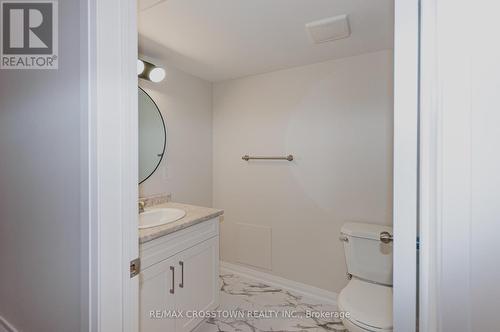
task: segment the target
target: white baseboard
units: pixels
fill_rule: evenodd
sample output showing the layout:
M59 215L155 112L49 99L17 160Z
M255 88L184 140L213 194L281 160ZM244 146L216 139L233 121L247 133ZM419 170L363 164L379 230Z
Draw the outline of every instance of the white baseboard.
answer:
M0 316L0 332L18 332L18 330L11 325L4 317Z
M252 279L269 285L274 287L278 287L303 296L312 299L325 303L336 305L337 303L337 294L333 292L329 291L305 284L280 277L272 275L271 274L256 270L241 265L220 261L220 268L222 273L230 273L238 275L244 278Z

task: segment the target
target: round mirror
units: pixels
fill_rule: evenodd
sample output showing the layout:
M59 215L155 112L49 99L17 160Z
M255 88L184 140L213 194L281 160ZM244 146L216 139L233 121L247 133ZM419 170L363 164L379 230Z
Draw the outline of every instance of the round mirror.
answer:
M139 125L139 184L143 182L151 176L158 167L165 153L166 139L166 128L163 118L159 109L152 99L140 86L138 89Z

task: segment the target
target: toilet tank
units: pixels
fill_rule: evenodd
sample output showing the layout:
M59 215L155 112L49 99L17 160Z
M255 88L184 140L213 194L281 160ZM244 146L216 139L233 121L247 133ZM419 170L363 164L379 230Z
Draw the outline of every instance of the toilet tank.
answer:
M392 227L372 224L358 223L350 222L343 225L341 229L341 240L343 240L348 273L356 277L381 284L388 285L392 285L393 265L393 243L385 244L380 241L380 233L385 231L392 234Z

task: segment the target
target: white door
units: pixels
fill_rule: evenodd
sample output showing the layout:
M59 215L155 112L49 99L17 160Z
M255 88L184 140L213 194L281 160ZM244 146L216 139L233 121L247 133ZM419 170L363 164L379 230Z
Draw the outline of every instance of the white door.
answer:
M176 271L178 270L176 284L176 304L179 311L186 313L192 313L214 309L218 304L219 289L218 288L219 246L219 237L214 237L199 244L176 255L177 260ZM187 332L192 330L203 319L194 317L183 317L177 321L176 332Z
M394 190L393 194L394 200L393 226L394 230L394 258L393 294L394 331L416 332L417 312L417 270L418 206L418 179L419 166L418 154L419 142L418 138L419 114L419 0L395 0L394 74Z
M176 266L177 260L175 255L174 257L163 261L148 268L141 272L140 277L140 302L139 309L140 315L139 319L141 332L164 332L175 331L175 321L174 317L168 317L168 313L176 311L175 305L176 279L178 272Z
M82 192L82 197L88 197L89 206L85 208L90 224L82 224L82 238L84 245L82 252L82 261L88 264L86 286L81 292L86 298L82 303L82 307L88 310L88 328L81 330L137 332L139 327L138 320L139 288L138 276L130 278L130 262L139 256L138 229L138 113L137 90L137 2L133 0L80 1L82 41L88 41L82 49L89 56L83 56L80 70L87 71L87 81L82 81L82 89L88 96L81 101L82 108L88 108L88 115L82 111L82 122L88 127L86 132L82 132L82 141L86 145L82 150L82 162L89 163L89 171L82 175L82 181L88 182L88 189ZM87 318L83 318L82 326L86 324Z

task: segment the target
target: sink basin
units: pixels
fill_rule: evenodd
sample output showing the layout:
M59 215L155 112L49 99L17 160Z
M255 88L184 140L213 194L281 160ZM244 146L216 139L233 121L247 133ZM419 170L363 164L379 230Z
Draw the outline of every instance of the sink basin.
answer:
M183 210L174 208L159 208L155 209L147 210L139 215L139 229L142 229L154 227L170 223L178 220L184 217L187 213Z

